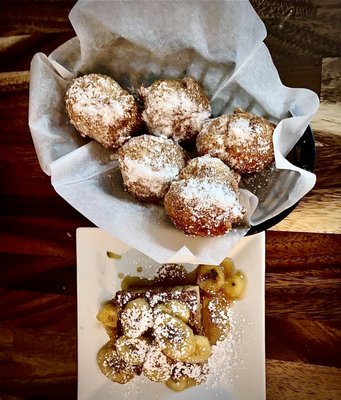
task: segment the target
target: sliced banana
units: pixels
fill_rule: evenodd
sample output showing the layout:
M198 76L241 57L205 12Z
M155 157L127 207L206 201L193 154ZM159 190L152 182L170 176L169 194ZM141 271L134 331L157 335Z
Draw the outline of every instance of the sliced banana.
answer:
M211 345L215 345L218 341L222 341L228 336L229 330L229 326L223 327L222 327L215 325L211 325L206 328L205 329L205 334L207 337Z
M104 325L105 330L108 335L110 339L111 340L115 342L117 338L117 328L113 328L109 326Z
M226 338L229 332L230 327L229 318L229 313L230 303L223 298L214 298L212 299L205 297L202 302L202 312L204 331L205 335L209 341L210 344L213 345L217 343L217 341L222 340Z
M182 320L183 322L188 323L190 316L190 311L188 307L185 303L175 300L171 300L164 303L164 306L168 309L170 314Z
M207 361L200 363L178 362L175 363L171 378L174 380L177 380L183 377L190 378L195 380L197 384L199 384L206 380L208 375L209 369Z
M195 335L194 338L196 343L196 347L194 353L187 358L186 362L189 363L201 363L206 361L212 354L212 349L209 341L207 337L199 335Z
M156 314L154 325L154 336L156 341L161 347L164 353L165 354L172 359L178 361L185 361L195 350L196 345L192 329L180 319L173 316L167 313L161 313Z
M109 327L115 328L117 327L118 319L118 309L116 305L109 301L109 302L104 303L101 307L97 315L97 318L104 326Z
M149 304L146 299L142 298L138 298L128 302L125 307L125 310L134 309L138 309L145 310L145 309L149 310L150 308Z
M202 265L204 264L198 266L197 279L198 284L201 289L208 293L214 294L219 291L219 290L223 285L225 281L224 273L220 267L213 265Z
M122 336L116 340L116 347L117 353L128 365L133 366L139 366L143 364L149 345L148 341L144 338L130 338L126 336Z
M167 314L172 315L171 312L171 310L163 303L159 303L154 307L153 312L154 317L155 319L158 315L166 313Z
M109 341L98 351L97 356L97 362L100 369L103 374L109 379L120 384L124 384L128 382L135 377L135 373L133 368L127 365L118 355L116 349L115 342Z
M245 292L246 284L246 280L245 276L241 271L237 271L236 273L225 282L222 288L224 295L233 300L237 300L242 298Z
M164 355L159 347L154 345L155 346L150 346L146 355L142 371L146 377L155 382L164 382L168 380L171 376L173 368L173 365L171 359Z
M148 330L153 324L153 315L152 310L146 300L142 298L138 298L129 302L125 307L120 316L122 328L125 335L131 338L136 338L140 336Z
M225 280L233 276L235 269L234 263L232 259L227 257L221 262L219 266L220 266L224 273Z
M195 380L191 378L183 377L180 378L175 380L175 379L170 378L170 379L166 381L166 386L172 390L178 392L184 391L186 389L196 385L197 384Z

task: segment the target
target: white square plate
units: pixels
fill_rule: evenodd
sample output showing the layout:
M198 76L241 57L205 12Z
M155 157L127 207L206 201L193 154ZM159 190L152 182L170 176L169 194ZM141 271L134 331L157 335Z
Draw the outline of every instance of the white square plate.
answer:
M116 384L106 378L97 367L96 358L97 351L108 339L105 331L96 318L101 303L113 297L116 291L120 289L121 281L117 275L120 273L138 276L137 267L142 266L145 272L157 270L158 264L142 254L119 241L98 228L79 228L77 232L77 280L78 302L78 400L109 400L127 398L131 400L160 399L193 399L200 400L207 399L260 400L265 399L265 347L264 324L264 282L265 260L265 233L243 238L228 256L234 259L236 268L246 272L248 284L245 297L233 306L233 327L229 341L230 346L217 357L218 365L210 375L208 382L179 393L173 392L164 385L152 382L143 377L137 377L126 385ZM108 250L123 256L120 260L108 258L106 254ZM190 269L196 266L184 265Z

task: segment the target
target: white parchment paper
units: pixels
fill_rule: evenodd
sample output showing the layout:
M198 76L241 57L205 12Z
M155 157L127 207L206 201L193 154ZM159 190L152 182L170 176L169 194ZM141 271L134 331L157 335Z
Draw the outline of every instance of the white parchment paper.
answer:
M39 52L32 60L30 89L29 124L41 167L51 178L55 190L68 202L98 226L159 262L219 263L247 231L247 227L235 229L223 238L190 238L174 228L161 206L141 204L124 191L116 161L112 159L112 153L95 142L83 139L69 122L65 109L64 96L71 79L79 75L92 72L107 74L127 89L134 90L142 84L148 85L158 78L167 77L181 78L188 75L200 81L210 98L214 116L232 112L236 106L266 117L278 125L274 134L275 166L268 175L259 200L247 190L242 190L242 202L248 211L245 222L256 225L278 214L294 204L312 188L316 179L315 175L291 165L285 158L303 133L318 108L318 96L309 90L288 88L282 85L270 55L263 41L266 36L265 27L247 1L94 1L78 1L69 15L77 36L59 47L47 57Z

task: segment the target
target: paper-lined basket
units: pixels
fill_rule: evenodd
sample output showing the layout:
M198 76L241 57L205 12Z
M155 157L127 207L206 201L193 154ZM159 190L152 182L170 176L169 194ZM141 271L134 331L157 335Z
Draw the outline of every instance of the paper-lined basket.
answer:
M36 54L32 61L31 74L29 124L41 167L51 178L55 190L67 201L96 225L159 262L219 263L247 232L247 228L234 229L222 238L194 238L186 236L172 225L161 206L141 204L124 191L118 166L111 153L97 143L84 140L69 123L65 108L64 96L71 79L79 75L94 72L106 74L114 78L124 89L135 90L142 84L149 85L156 79L166 77L181 78L187 75L196 78L203 86L211 101L213 116L232 113L236 106L269 119L277 125L273 139L275 151L275 168L267 178L264 198L259 202L250 192L243 190L242 199L248 210L247 217L251 225L258 225L292 206L312 188L316 179L314 174L296 167L285 158L306 129L319 104L317 95L306 89L286 88L281 82L268 50L263 42L267 31L248 1L171 1L79 1L71 11L70 18L77 36L59 47L47 57L43 53Z

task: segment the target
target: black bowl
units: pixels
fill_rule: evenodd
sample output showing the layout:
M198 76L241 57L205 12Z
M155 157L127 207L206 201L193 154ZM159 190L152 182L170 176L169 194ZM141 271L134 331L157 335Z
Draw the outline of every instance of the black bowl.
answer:
M315 163L315 142L312 130L309 125L300 139L288 155L287 158L290 162L296 166L306 170L312 172L314 171ZM250 230L248 231L247 236L255 234L263 231L268 229L277 224L289 215L295 208L299 202L297 202L292 206L282 212L276 216L258 225L252 226Z

